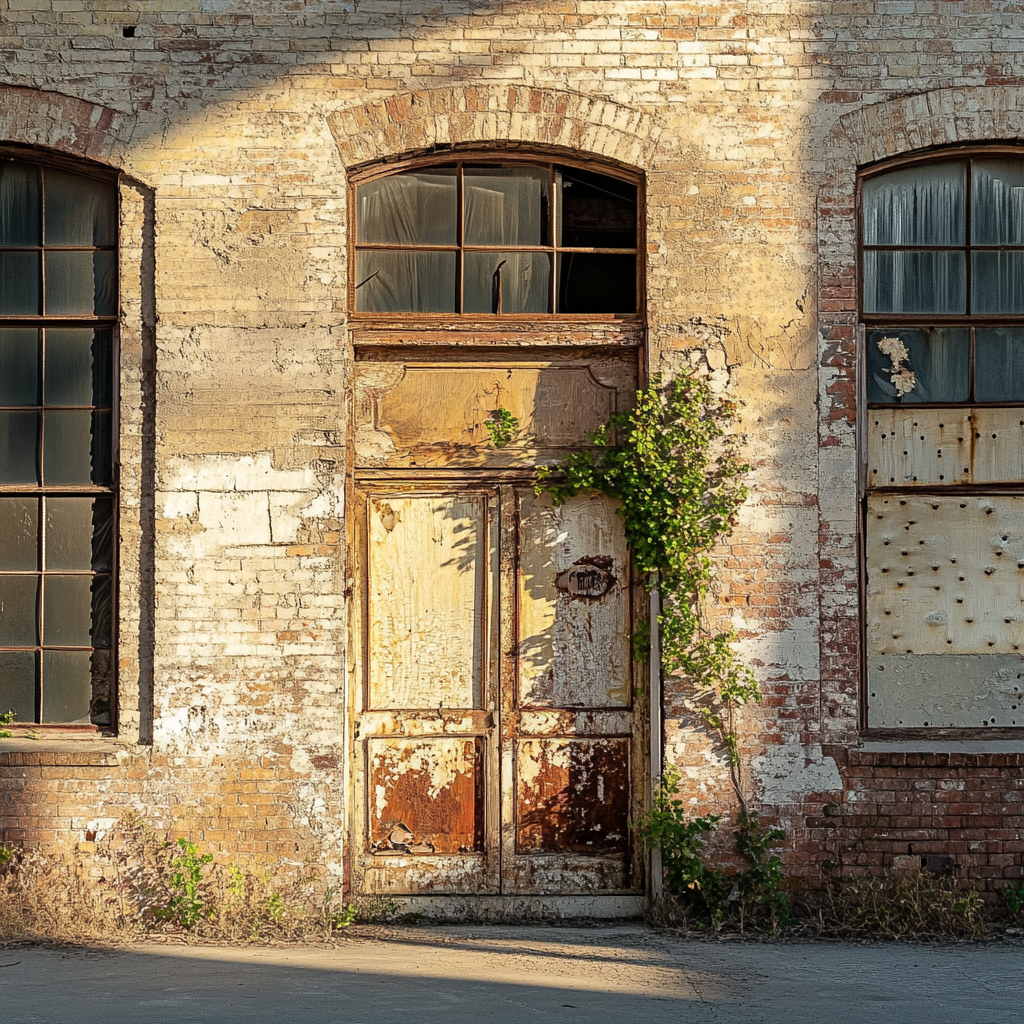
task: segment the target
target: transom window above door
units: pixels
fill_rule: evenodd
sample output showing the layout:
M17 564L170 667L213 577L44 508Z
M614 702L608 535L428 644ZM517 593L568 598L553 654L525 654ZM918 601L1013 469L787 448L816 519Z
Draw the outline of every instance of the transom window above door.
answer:
M638 306L638 189L635 181L559 164L475 159L419 166L358 183L355 190L354 309L358 313L493 314L636 314Z

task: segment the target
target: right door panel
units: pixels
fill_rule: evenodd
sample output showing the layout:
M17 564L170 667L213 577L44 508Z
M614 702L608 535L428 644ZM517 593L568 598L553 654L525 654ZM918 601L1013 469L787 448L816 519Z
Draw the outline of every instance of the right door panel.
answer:
M631 889L639 880L628 831L634 791L634 725L631 707L631 592L628 550L615 501L598 494L579 495L557 509L547 497L518 488L503 521L502 547L516 546L514 635L509 636L515 657L506 661L502 681L502 891L522 893L596 893Z

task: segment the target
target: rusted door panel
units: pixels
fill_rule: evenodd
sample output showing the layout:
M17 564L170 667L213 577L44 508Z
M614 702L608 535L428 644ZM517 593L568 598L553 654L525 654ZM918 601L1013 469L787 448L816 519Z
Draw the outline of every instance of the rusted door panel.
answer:
M617 503L600 494L579 495L560 507L553 507L548 496L535 497L531 491L520 492L519 637L519 702L520 707L585 708L612 708L629 706L630 655L629 624L629 560L621 519L616 514Z
M360 825L354 858L354 889L366 893L496 893L499 888L499 861L496 712L497 544L496 492L476 487L460 491L366 486L357 503L360 514L356 543L364 573L356 618L360 625L356 673L363 680L356 708L355 815Z
M971 727L1018 724L1024 678L1024 497L1007 495L891 494L869 495L866 526L868 723L872 728Z
M358 464L369 467L504 467L527 466L562 456L566 449L588 444L587 434L607 422L611 413L629 404L636 387L635 363L629 354L614 358L579 355L570 359L535 359L504 353L482 361L421 361L365 358L356 363L355 441ZM508 442L495 447L487 426L499 408L509 411L519 423Z
M516 848L518 853L625 854L627 849L630 781L628 740L620 738L532 738L519 741L516 752Z
M378 738L369 741L370 787L372 798L368 841L375 854L482 854L484 850L484 762L482 737L419 737L414 739Z
M368 625L369 707L376 709L471 708L480 706L486 612L484 603L487 535L484 497L449 495L401 496L369 496L368 520L369 612Z
M935 485L1009 483L1024 480L1024 419L1019 408L978 407L972 408L868 409L867 444L868 455L867 482L869 487L887 486L908 487Z

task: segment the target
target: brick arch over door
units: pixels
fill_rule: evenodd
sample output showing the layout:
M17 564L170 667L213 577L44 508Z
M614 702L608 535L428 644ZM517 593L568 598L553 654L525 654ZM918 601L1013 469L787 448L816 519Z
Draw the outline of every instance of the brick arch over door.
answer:
M612 102L572 92L522 87L475 86L410 92L332 113L328 119L346 167L443 146L459 144L522 144L553 147L590 154L639 169L651 168L662 126L650 115Z
M117 168L123 167L134 124L134 117L78 98L59 93L0 84L0 141L19 143L44 148L78 158L93 160Z

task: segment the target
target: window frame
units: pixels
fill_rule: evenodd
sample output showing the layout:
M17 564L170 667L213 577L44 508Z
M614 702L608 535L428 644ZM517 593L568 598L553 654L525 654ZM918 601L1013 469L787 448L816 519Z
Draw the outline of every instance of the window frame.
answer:
M908 251L963 251L965 255L965 307L971 307L972 251L1024 251L1024 245L974 245L971 240L972 190L971 162L975 159L1016 159L1024 162L1024 145L1001 142L943 147L887 159L858 169L855 184L856 378L856 412L858 517L857 522L859 678L858 729L866 739L897 740L901 739L1020 740L1024 732L1024 725L958 726L871 727L868 720L867 577L867 523L869 494L906 493L907 486L898 484L868 485L867 419L873 409L913 411L919 409L1024 408L1024 401L987 401L913 402L869 402L867 396L868 365L867 332L888 328L960 327L970 331L969 396L975 394L976 327L1024 327L1024 312L992 314L870 313L864 311L865 291L864 253L871 250ZM868 245L864 241L863 183L894 171L956 161L966 162L964 238L962 245ZM923 495L999 496L1024 494L1024 479L1019 482L988 485L951 483L913 488L913 493Z
M44 169L50 168L103 183L111 188L114 205L114 241L108 246L47 246L43 237L38 246L0 246L0 251L41 252L41 314L0 314L0 328L108 329L110 333L109 357L110 409L110 484L0 484L0 497L24 496L38 499L42 511L46 497L77 497L108 498L112 506L111 533L111 567L108 573L92 570L69 570L61 575L87 576L110 575L110 648L43 644L43 596L37 596L36 618L39 642L33 647L5 647L1 650L33 650L37 658L38 716L33 722L15 720L10 727L16 732L41 728L48 733L74 733L90 735L116 735L119 727L118 708L120 534L121 524L119 439L120 357L120 316L122 293L120 256L122 248L120 172L92 162L39 151L29 147L0 145L0 160L36 165L40 176L41 217L45 218L46 195ZM105 650L109 652L109 724L48 722L44 719L42 692L44 685L42 655L44 650ZM53 314L45 313L45 253L49 251L111 251L114 255L114 291L113 312L105 315ZM20 572L12 571L8 574L44 577L50 572L39 568ZM41 514L38 529L40 546L45 538L45 516ZM45 420L39 425L39 452L45 443ZM40 358L40 369L45 373L45 343ZM101 411L107 407L74 407L86 411ZM35 408L41 413L49 407L42 401Z
M590 325L609 323L638 326L644 321L645 297L645 182L642 173L602 162L549 152L493 149L453 149L374 164L351 171L348 179L347 214L348 219L346 300L349 318L355 328L392 327L407 323L415 327L429 328L458 327L479 330L497 330L514 325L516 330L545 330L556 324L584 323ZM402 172L441 166L464 165L485 166L512 163L549 168L553 177L555 165L612 177L637 188L636 247L613 249L590 247L555 246L552 234L552 244L536 246L471 246L463 244L460 237L454 246L427 246L417 247L383 244L362 245L357 238L357 193L359 186ZM356 254L359 249L413 250L466 252L481 251L547 252L553 254L550 291L557 295L557 254L563 252L636 254L636 310L631 313L558 313L394 312L356 311ZM462 221L463 193L460 174L458 196L460 225ZM462 288L461 275L457 274L458 288Z

